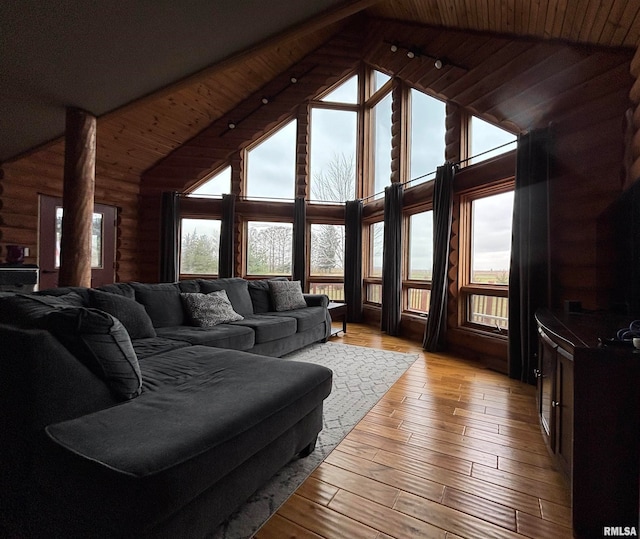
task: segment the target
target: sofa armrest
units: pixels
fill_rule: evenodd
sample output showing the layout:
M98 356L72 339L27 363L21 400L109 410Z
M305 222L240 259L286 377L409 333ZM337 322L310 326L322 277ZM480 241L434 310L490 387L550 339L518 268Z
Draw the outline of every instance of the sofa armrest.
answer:
M327 307L329 303L329 297L325 294L303 294L303 295L308 307L317 306Z

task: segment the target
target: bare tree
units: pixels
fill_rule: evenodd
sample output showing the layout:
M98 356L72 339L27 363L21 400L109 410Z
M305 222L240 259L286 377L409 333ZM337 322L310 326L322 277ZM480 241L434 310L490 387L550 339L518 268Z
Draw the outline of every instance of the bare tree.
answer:
M311 184L311 198L314 200L332 202L343 202L347 200L351 200L355 198L355 169L353 156L334 153L330 162L319 172L314 175Z

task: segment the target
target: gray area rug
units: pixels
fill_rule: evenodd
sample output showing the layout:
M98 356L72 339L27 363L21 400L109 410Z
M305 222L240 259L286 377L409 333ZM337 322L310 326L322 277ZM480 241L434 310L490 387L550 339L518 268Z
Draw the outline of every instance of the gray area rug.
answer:
M324 427L319 436L315 451L308 457L294 460L282 469L219 527L212 537L216 539L238 539L251 537L259 528L291 495L388 390L391 386L417 359L419 355L387 351L330 342L315 344L286 356L285 359L322 364L334 372L332 392L324 402Z

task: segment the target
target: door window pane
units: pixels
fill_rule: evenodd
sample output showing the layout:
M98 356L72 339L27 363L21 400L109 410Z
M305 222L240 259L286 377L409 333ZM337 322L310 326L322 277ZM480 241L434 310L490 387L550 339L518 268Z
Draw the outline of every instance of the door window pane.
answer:
M344 244L345 238L344 225L322 224L311 224L311 235L310 248L311 254L310 275L323 275L343 277L344 273Z
M410 279L431 281L432 277L433 255L433 211L426 211L409 216L409 251L408 278Z
M508 285L510 262L511 236L513 212L513 203L514 191L502 193L473 200L472 205L471 283Z
M293 227L292 223L260 222L253 221L248 223L247 254L247 275L290 275L292 264L292 245Z
M354 199L356 195L355 175L356 165L357 111L349 111L319 108L313 108L311 114L310 171L311 175L310 196L311 200L327 202L341 202Z
M181 220L181 242L180 265L180 273L185 274L216 275L218 271L220 226L220 220L204 219L190 219L186 218Z
M253 148L247 152L247 196L254 198L268 198L293 199L295 191L296 131L296 120L290 122Z

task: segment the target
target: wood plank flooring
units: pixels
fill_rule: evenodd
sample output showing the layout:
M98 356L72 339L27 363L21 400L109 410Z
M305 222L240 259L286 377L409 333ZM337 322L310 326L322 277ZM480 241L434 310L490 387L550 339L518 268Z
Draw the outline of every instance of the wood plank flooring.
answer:
M420 358L396 383L294 494L254 536L259 539L306 538L443 538L519 538L564 539L572 537L569 490L560 474L555 471L541 436L536 414L534 388L450 355L425 353L418 344L404 339L389 337L365 325L350 324L346 334L331 338L334 342L420 354Z

